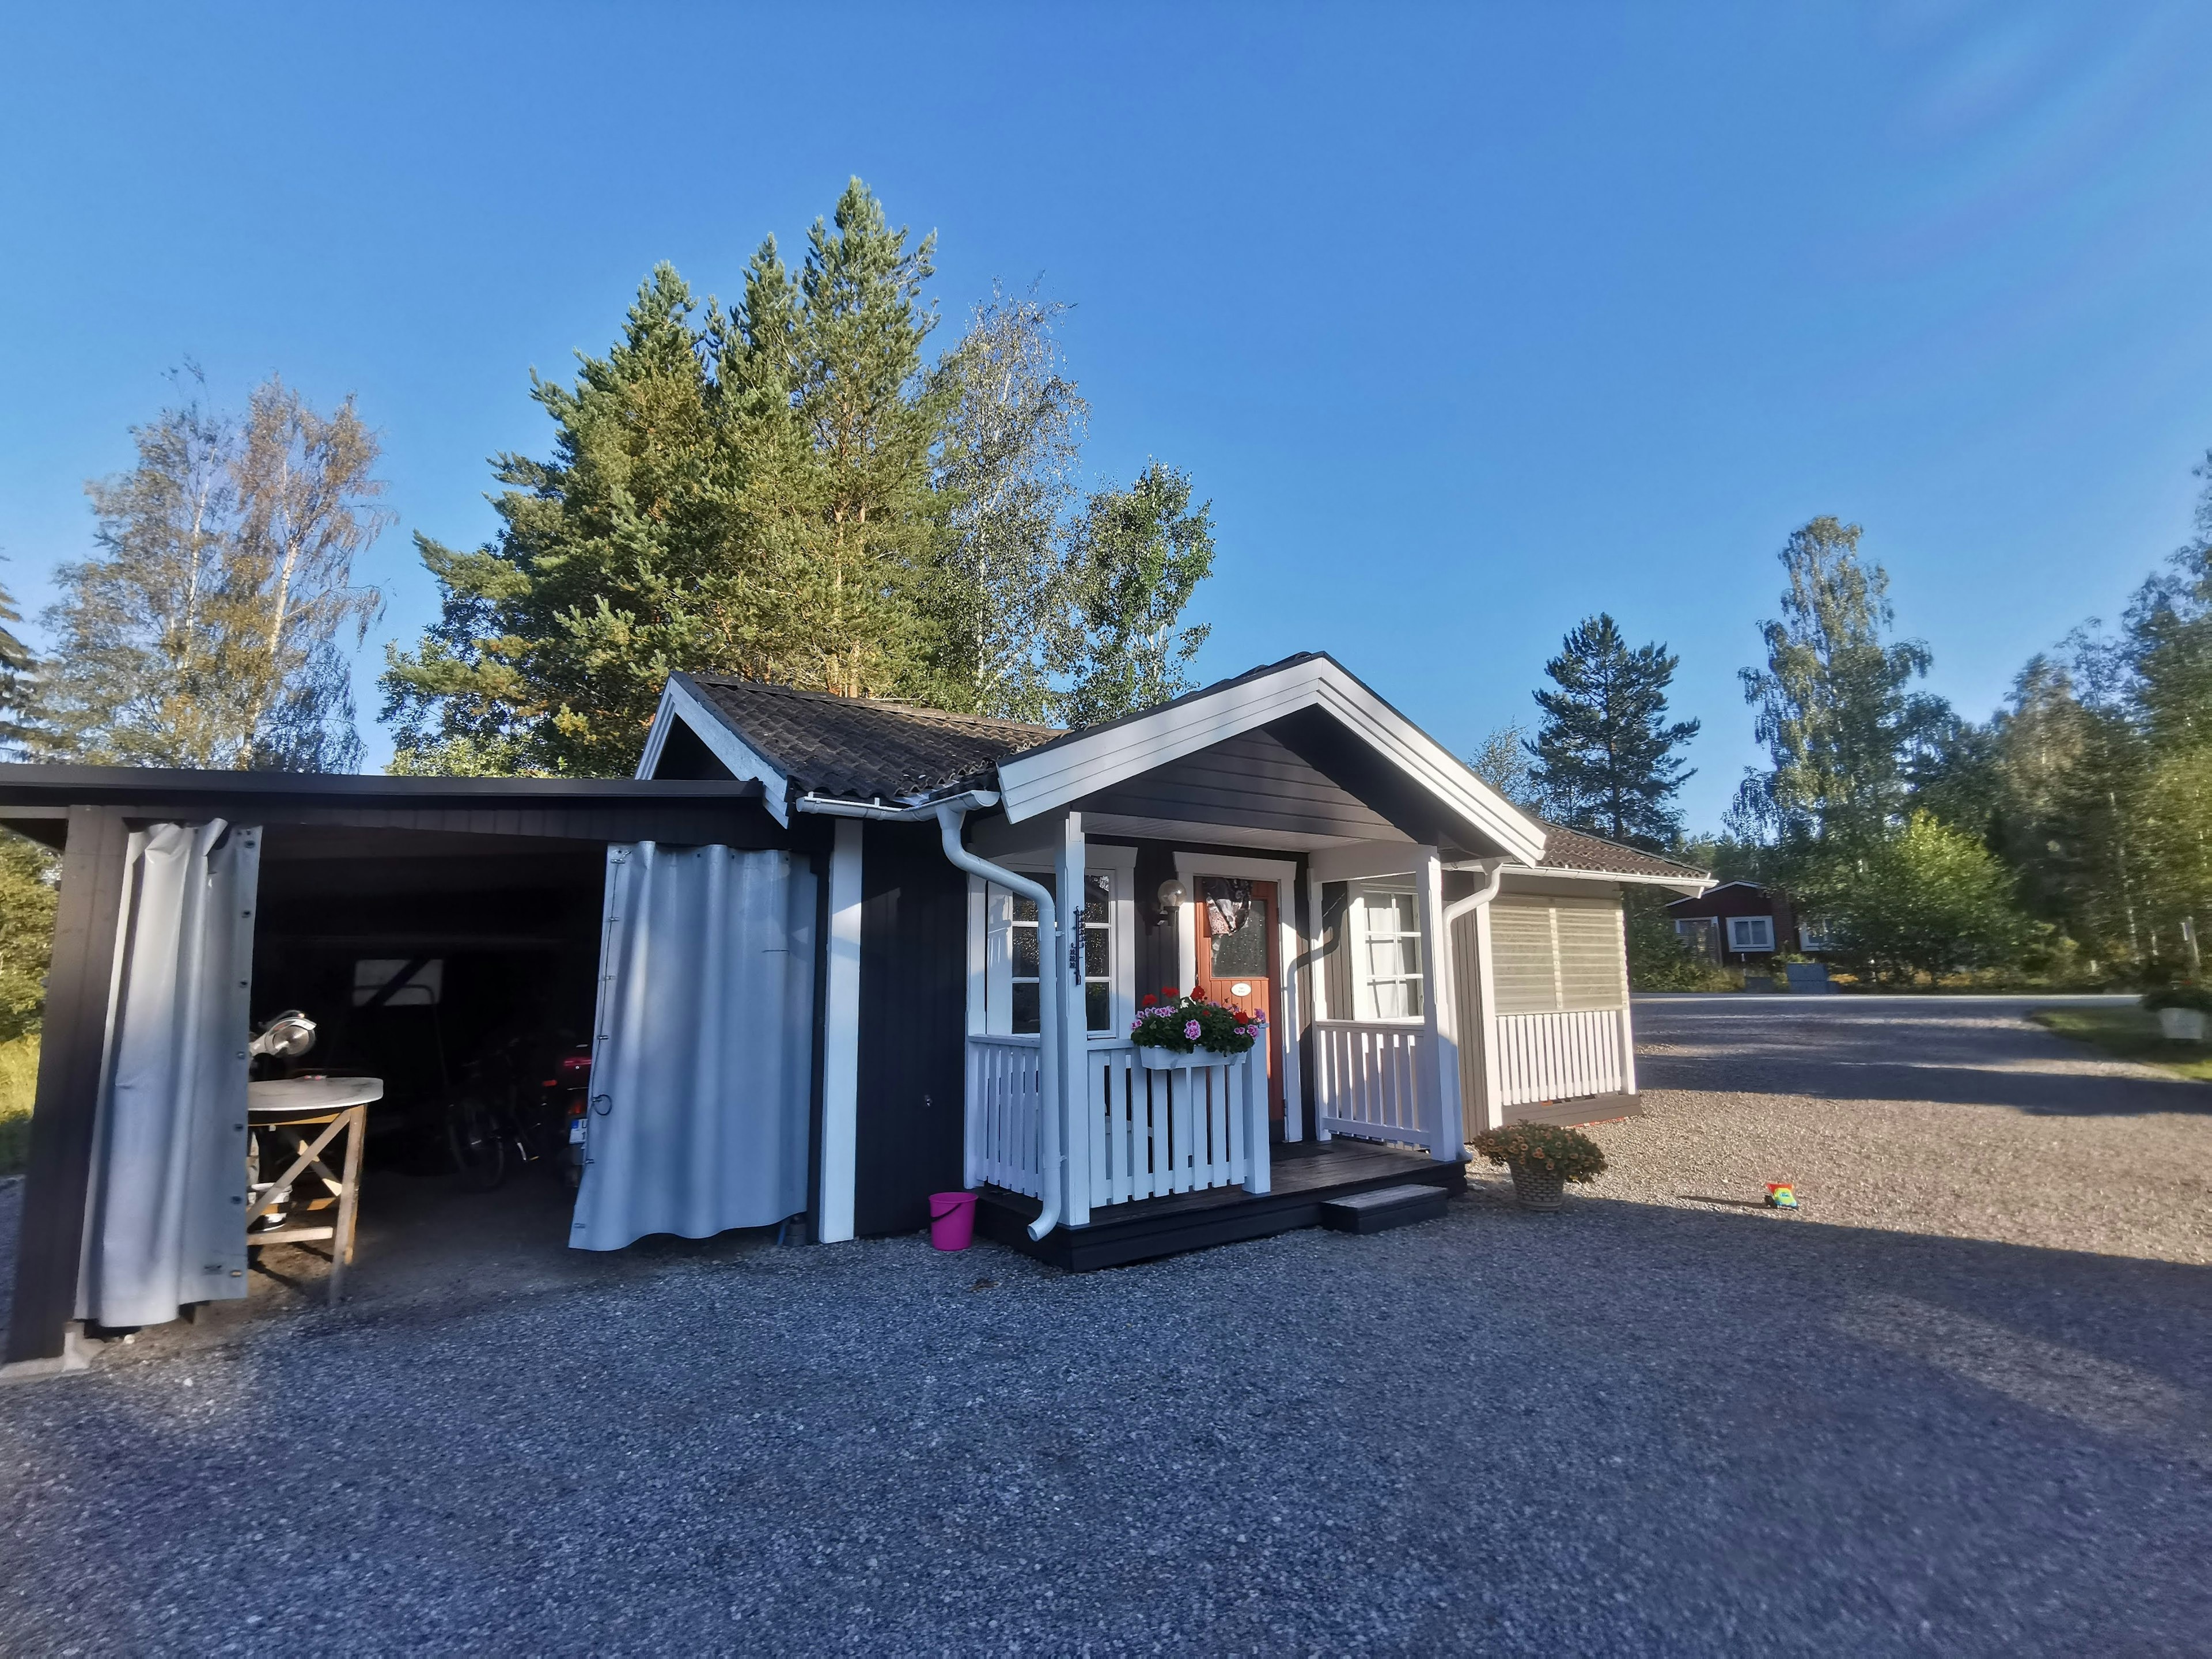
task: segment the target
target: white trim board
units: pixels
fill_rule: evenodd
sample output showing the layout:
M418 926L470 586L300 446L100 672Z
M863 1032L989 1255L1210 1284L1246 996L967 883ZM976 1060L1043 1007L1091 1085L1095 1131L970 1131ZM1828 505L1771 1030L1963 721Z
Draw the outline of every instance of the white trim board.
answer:
M846 1242L855 1237L855 1196L857 1158L857 1073L860 1032L863 824L859 819L836 819L830 874L828 963L823 1073L823 1119L818 1223L819 1243Z
M1437 743L1331 660L1321 657L1235 682L1182 702L1001 762L999 772L1006 816L1012 823L1029 819L1299 710L1319 707L1522 863L1534 865L1541 856L1547 833Z
M778 823L788 827L788 779L776 768L746 744L724 719L686 683L687 677L673 674L667 682L635 776L641 780L653 778L673 724L680 719L736 778L759 781L763 786L763 805Z

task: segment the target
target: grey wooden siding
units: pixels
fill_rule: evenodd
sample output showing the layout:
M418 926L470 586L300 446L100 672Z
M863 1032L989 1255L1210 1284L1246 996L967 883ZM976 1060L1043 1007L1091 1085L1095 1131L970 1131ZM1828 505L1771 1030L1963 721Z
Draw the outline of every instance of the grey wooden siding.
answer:
M1081 811L1247 827L1255 830L1366 839L1394 839L1399 834L1388 821L1264 731L1255 731L1213 745L1082 800ZM1261 856L1282 856L1263 849Z

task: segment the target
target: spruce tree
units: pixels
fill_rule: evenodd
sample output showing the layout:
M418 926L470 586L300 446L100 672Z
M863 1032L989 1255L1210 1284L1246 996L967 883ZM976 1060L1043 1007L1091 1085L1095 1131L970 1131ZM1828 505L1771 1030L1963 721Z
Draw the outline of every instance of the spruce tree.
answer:
M1680 817L1668 804L1692 773L1674 751L1699 731L1698 720L1668 723L1667 691L1679 661L1660 643L1628 649L1613 618L1602 613L1580 623L1565 637L1562 652L1546 665L1558 689L1534 693L1544 718L1537 737L1528 743L1534 783L1549 815L1559 822L1614 841L1656 849L1670 845L1679 834Z

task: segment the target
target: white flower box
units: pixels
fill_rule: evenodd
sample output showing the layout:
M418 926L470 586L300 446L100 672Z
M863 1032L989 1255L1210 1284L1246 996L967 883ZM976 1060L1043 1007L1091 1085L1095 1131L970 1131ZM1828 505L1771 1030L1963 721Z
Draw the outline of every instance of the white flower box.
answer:
M1173 1070L1216 1066L1236 1066L1243 1064L1248 1058L1250 1051L1234 1054L1224 1054L1202 1048L1186 1053L1150 1045L1139 1045L1136 1050L1140 1068L1151 1070Z

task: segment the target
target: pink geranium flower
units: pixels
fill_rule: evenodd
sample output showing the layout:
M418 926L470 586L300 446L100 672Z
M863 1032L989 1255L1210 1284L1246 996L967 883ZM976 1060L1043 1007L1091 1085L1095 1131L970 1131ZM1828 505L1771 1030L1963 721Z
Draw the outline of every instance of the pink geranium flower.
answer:
M1183 1029L1183 1035L1187 1040L1195 1041L1200 1036L1201 1028L1198 1020L1193 1019L1187 1022Z

